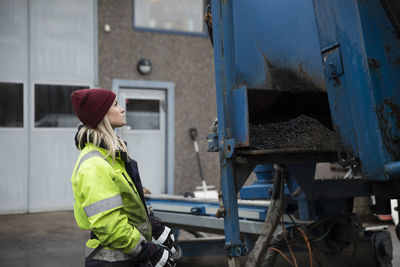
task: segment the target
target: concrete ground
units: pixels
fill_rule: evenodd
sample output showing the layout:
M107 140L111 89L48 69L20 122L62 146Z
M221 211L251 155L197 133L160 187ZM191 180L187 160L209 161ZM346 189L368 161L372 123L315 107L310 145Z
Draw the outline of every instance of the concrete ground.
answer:
M57 212L39 213L15 215L6 215L0 216L0 267L25 267L76 266L84 266L83 262L84 254L84 243L88 236L88 233L79 229L76 224L73 217L73 212Z
M0 267L51 267L56 266L61 267L84 266L84 244L88 236L88 232L79 229L75 223L72 211L65 211L63 212L54 212L13 215L4 215L0 216ZM209 267L226 265L226 259L223 257L198 257L190 259L186 259L178 266L205 266ZM392 236L394 260L393 261L393 266L400 266L400 244L394 233L394 225L389 223L389 230Z

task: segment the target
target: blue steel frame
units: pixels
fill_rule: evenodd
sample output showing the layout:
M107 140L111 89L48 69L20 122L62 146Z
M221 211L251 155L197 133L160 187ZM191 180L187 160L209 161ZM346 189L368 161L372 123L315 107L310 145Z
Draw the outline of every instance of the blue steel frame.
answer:
M256 181L252 185L248 186L243 186L240 190L240 199L270 199L272 191L274 174L274 167L271 163L270 165L264 164L266 165L257 165L253 171L256 175Z
M219 155L220 159L222 193L224 208L225 247L228 257L238 257L247 253L240 240L240 233L238 217L238 210L232 156L235 146L235 140L232 134L233 120L231 111L232 105L231 101L232 93L232 89L236 84L233 67L234 65L233 46L232 11L232 1L220 1L214 0L212 4L213 30L215 65L215 69L217 96L218 130Z

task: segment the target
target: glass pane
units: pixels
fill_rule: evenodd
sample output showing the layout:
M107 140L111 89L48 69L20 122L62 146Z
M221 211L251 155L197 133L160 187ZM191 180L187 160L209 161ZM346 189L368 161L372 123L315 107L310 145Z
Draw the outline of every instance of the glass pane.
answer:
M88 88L88 86L45 85L36 84L35 87L35 127L77 127L80 123L74 112L70 96L73 91L81 89Z
M204 16L204 1L200 0L156 0L158 1L150 0L134 0L134 26L137 27L176 31L181 31L195 33L202 33L205 31L203 18Z
M130 99L126 99L126 116L127 124L126 126L128 130L145 129L160 129L160 117L159 110L160 100L146 100Z
M23 127L23 84L11 83L0 83L0 127Z

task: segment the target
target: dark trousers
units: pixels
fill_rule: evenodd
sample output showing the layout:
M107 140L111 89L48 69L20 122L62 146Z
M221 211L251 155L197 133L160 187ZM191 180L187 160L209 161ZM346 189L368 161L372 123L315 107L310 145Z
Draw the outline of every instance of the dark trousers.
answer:
M95 259L87 260L86 258L85 263L85 267L138 267L140 266L136 263L132 261L126 261L110 262L98 260L93 260Z

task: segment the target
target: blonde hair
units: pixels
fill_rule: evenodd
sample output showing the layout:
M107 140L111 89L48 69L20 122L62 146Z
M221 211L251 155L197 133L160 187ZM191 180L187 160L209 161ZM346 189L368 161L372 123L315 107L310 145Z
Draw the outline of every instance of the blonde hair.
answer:
M80 129L77 136L78 142L78 146L81 150L85 143L91 143L98 147L103 143L108 151L107 157L111 155L114 162L115 159L115 151L119 150L127 153L127 148L125 144L115 133L108 119L107 114L100 122L95 129L90 128L85 125Z

